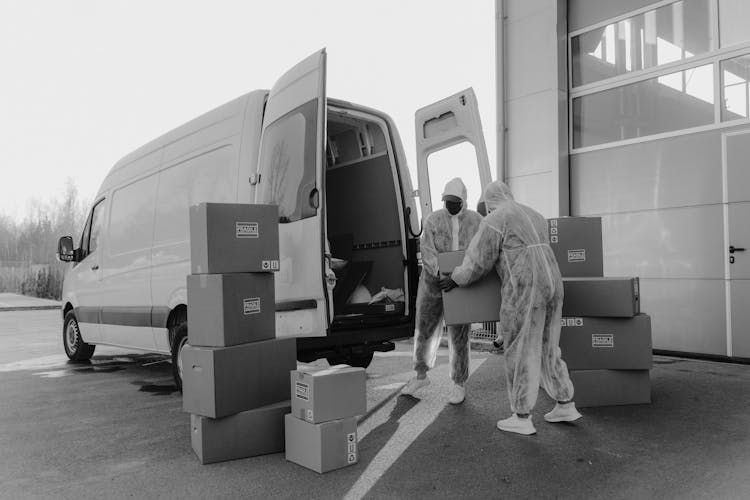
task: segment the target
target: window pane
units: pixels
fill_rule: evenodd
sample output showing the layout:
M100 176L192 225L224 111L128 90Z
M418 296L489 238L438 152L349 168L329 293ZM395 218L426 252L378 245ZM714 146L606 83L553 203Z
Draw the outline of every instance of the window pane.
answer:
M104 205L103 201L101 201L94 207L93 212L91 230L90 238L89 243L89 253L94 252L98 246L98 241L101 234L102 226L103 209Z
M155 176L149 176L114 192L110 216L108 245L105 249L107 254L112 256L146 248L150 246L153 234L153 217L157 182Z
M750 8L750 3L746 0L719 0L719 19L720 43L721 47L725 47L750 40Z
M573 99L573 147L577 148L640 137L710 124L714 122L713 66L709 64Z
M750 77L750 55L747 55L727 60L721 62L722 87L721 116L722 121L726 121L744 118L748 118L750 115L748 105L748 97Z
M432 210L435 211L443 208L442 194L447 182L456 177L460 177L467 189L467 208L477 211L477 204L481 196L481 186L474 145L467 142L463 142L456 145L430 154L427 159L430 190L431 194Z
M683 0L573 37L571 41L573 87L660 65L689 58L695 55L707 52L711 49L711 28L709 0Z

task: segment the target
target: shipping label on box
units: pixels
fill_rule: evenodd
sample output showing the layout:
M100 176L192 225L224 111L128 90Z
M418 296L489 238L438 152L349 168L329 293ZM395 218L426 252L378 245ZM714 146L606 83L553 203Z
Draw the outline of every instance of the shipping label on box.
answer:
M312 423L317 423L365 414L367 410L366 405L366 376L364 368L356 368L345 365L338 365L327 369L317 370L312 369L302 370L294 370L290 372L291 388L292 414L296 417Z
M548 219L550 245L556 258L562 277L603 277L602 225L600 217L563 217L559 218Z
M640 313L640 300L639 279L635 277L606 277L598 278L592 277L590 278L563 278L564 292L563 308L562 315L568 317L631 317Z
M293 413L285 415L285 455L287 460L298 464L320 473L326 472L358 463L357 418L352 417L315 424L296 418Z
M187 279L189 336L189 344L194 346L225 347L275 338L275 298L274 275L269 273L234 273L228 274L188 275Z
M278 207L273 205L236 204L220 203L201 203L190 207L190 229L191 273L196 274L210 274L260 272L273 272L279 270L279 250Z
M649 370L608 370L570 370L569 374L574 387L574 399L577 407L581 408L588 407L622 405L651 403L651 387Z
M629 318L601 318L593 317L561 318L561 332L559 345L562 352L562 358L570 370L589 369L630 369L635 370L650 369L652 365L652 341L650 316L642 314Z
M296 339L292 338L268 340L221 348L185 345L182 352L183 374L183 408L186 412L213 418L219 418L279 402L289 400L289 373L296 368Z
M492 322L499 322L501 289L501 279L493 269L484 277L467 287L458 287L446 293L442 293L443 298L444 320L446 325L457 325L473 323ZM464 251L442 253L438 255L438 264L441 273L449 273L463 262Z

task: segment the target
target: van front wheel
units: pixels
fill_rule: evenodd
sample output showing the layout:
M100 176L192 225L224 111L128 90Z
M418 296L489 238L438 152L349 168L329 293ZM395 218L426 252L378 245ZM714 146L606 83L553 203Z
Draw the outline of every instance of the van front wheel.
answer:
M171 348L173 376L176 385L179 391L182 392L183 369L181 352L187 342L188 338L187 322L183 322L175 328L174 334L172 336L172 344Z
M69 311L65 316L63 326L63 344L65 352L70 360L78 362L89 360L93 355L95 349L95 345L85 343L81 337L80 330L77 320L73 311Z

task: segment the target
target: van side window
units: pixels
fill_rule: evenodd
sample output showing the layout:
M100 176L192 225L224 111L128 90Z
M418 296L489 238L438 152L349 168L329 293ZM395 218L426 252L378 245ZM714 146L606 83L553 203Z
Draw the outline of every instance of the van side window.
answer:
M153 220L157 181L156 176L152 175L121 188L113 193L110 212L108 231L108 242L105 254L113 256L150 247L153 235Z
M261 178L257 202L262 203L275 204L279 206L280 223L291 222L316 215L316 208L310 204L310 197L316 185L317 98L306 103L278 119L265 129L259 167Z
M101 229L101 221L103 210L103 200L100 200L92 209L86 221L86 224L83 230L79 246L84 257L95 251L98 245L98 240Z
M202 154L165 169L159 175L159 179L154 238L154 245L187 241L189 237L189 206L203 202L227 203L235 201L236 168L231 147L226 146Z

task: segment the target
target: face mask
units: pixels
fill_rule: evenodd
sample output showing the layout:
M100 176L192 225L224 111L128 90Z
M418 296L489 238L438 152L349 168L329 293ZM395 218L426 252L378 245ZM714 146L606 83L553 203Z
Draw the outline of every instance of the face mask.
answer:
M462 206L462 202L446 201L445 202L445 207L451 216L458 214L461 210Z

